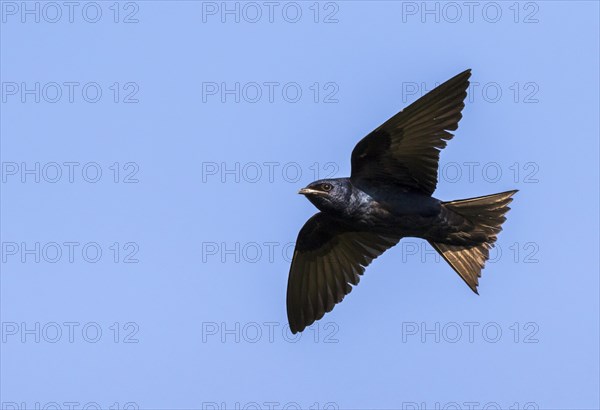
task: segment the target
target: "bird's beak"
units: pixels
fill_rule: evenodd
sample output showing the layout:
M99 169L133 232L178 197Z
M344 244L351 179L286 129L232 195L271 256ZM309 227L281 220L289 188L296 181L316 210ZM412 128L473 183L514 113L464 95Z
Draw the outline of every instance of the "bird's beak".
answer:
M307 195L313 194L316 195L320 195L325 194L324 192L313 189L307 188L303 188L298 191L298 194Z

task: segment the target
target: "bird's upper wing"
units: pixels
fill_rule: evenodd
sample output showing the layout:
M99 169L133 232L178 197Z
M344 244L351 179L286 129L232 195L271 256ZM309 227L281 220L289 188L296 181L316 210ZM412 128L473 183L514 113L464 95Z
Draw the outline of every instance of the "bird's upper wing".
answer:
M353 150L351 158L352 171L351 178L354 183L374 181L399 185L431 195L435 189L437 182L439 152L454 135L449 132L458 129L458 123L462 116L461 112L464 107L464 100L469 83L470 70L466 70L431 91L406 108L395 115L360 141Z
M342 301L345 295L352 291L351 285L357 285L365 268L370 262L399 241L400 237L384 236L369 232L360 232L343 225L320 211L307 221L299 233L288 279L287 300L287 312L290 328L293 333L300 332L333 309L334 305Z

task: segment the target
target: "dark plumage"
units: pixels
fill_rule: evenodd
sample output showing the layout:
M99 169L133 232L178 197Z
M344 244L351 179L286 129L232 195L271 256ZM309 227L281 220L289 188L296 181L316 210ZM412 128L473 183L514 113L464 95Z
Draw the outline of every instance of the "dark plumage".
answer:
M352 171L350 178L319 180L300 190L320 211L308 220L299 233L288 280L287 299L288 319L292 333L300 332L331 310L357 285L366 266L374 259L405 237L417 237L425 239L435 248L476 294L478 279L503 223L515 190L471 199L443 202L431 196L436 188L439 154L453 136L450 131L457 130L469 82L470 70L466 70L433 90L391 118L360 141L353 150L351 158Z

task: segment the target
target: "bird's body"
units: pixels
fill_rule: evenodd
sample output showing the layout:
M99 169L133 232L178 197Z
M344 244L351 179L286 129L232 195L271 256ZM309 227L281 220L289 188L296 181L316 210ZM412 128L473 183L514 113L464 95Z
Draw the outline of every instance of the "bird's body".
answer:
M352 173L350 177L315 181L299 192L304 195L321 211L308 220L299 233L288 282L287 304L288 318L292 332L301 331L328 312L352 290L352 285L357 285L366 266L374 259L405 237L418 237L426 240L437 250L476 294L478 279L498 234L515 191L510 191L471 199L443 202L431 196L437 183L437 168L440 151L453 136L449 131L458 128L471 70L467 70L438 87L387 121L359 142L352 153Z
M314 203L316 207L341 223L345 223L357 229L368 229L381 233L394 233L405 237L409 236L427 239L433 234L432 230L440 216L441 208L441 202L435 198L416 192L410 192L399 187L389 186L373 187L367 191L355 186L349 178L338 178L326 180L336 188L342 190L350 195L344 195L344 199L338 203L321 203L319 197L308 198ZM322 182L316 180L315 185Z
M347 225L349 229L362 230L367 230L385 235L396 235L400 237L417 237L433 242L454 245L476 245L485 241L488 237L474 234L468 235L469 229L475 227L469 220L444 206L443 202L433 197L394 186L386 186L370 187L366 192L354 185L349 178L338 178L325 180L335 188L350 194L343 196L343 200L335 203L329 202L323 204L318 196L309 199L316 207L341 224ZM312 184L325 183L322 181L316 181Z

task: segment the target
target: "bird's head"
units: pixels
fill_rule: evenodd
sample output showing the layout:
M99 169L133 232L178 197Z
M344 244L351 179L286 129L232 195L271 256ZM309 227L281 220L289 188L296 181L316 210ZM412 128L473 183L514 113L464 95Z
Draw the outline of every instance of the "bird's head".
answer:
M311 183L306 187L297 192L303 195L320 210L324 212L340 212L346 209L349 200L352 193L352 187L348 179L344 178L338 179L325 179L316 181Z

